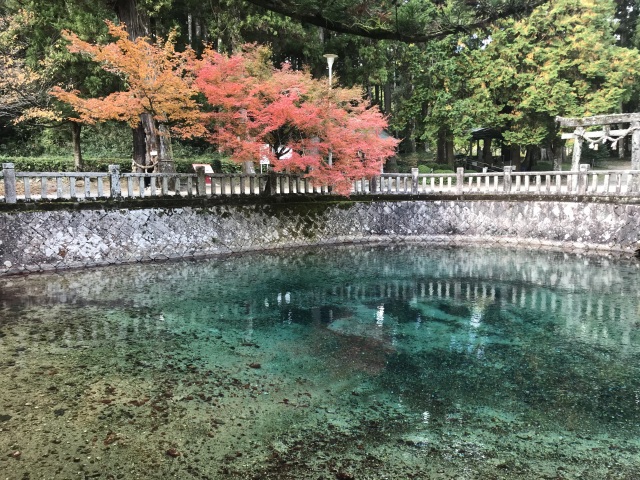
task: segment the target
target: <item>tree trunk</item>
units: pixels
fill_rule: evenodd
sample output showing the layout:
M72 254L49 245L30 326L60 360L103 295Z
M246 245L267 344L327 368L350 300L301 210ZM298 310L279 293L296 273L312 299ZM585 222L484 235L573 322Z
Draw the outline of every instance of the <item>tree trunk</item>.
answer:
M141 115L141 122L144 129L145 139L145 161L144 163L147 167L144 173L150 173L157 169L160 160L159 156L160 150L159 135L155 120L153 118L150 114L145 113ZM149 178L145 178L145 186L149 186L151 182Z
M137 0L116 0L114 8L117 16L120 22L126 25L128 35L130 40L149 35L149 19L147 13L138 9ZM146 143L147 131L148 126L144 125L144 120L141 115L141 122L136 128L132 129L133 147L133 161L139 165L150 165L151 161L148 155L149 147ZM136 167L131 170L140 173L144 173L144 168Z
M115 6L116 14L120 22L126 24L128 35L131 40L145 36L149 36L149 18L147 13L138 9L137 2L136 0L117 0Z
M404 138L401 143L402 148L405 153L416 153L416 144L415 133L416 123L414 117L407 122L407 126L403 133Z
M76 171L83 171L84 167L81 148L81 124L75 122L71 122L72 140L73 144L74 158L74 166Z
M451 169L455 169L455 160L453 146L453 139L451 131L447 127L443 126L438 131L436 162L440 164L447 164Z
M562 152L564 149L564 141L559 141L555 140L547 143L546 146L547 158L552 164L552 170L557 171L561 171L562 157Z
M133 160L136 164L141 165L146 165L146 152L145 131L141 121L136 128L132 128L133 146ZM142 173L144 171L140 167L134 166L131 172Z
M535 162L536 157L541 156L539 155L540 149L535 146L528 146L526 149L524 161L522 165L522 171L528 172L532 170L532 167Z
M312 72L314 78L323 78L326 74L327 64L324 57L321 62L315 62ZM318 27L317 33L318 35L318 41L321 46L324 52L325 34L325 29L322 27Z
M446 162L445 144L446 140L446 132L443 126L438 131L436 153L436 163L441 164L445 164Z
M154 171L161 172L175 172L175 167L173 163L171 144L171 139L168 129L163 125L159 126L149 113L141 115L141 127L133 130L134 148L134 160L141 165L152 165L157 161ZM120 22L126 24L129 38L133 40L145 36L150 36L151 24L148 13L142 9L138 8L137 0L116 0L115 10ZM199 25L196 18L196 37L200 36ZM142 152L144 152L144 161L142 161ZM150 154L155 151L155 155Z
M535 166L542 158L542 151L544 150L537 146L529 146L527 150L527 155L528 159L525 167L526 171L532 171ZM546 149L545 152L546 155Z
M384 112L386 115L390 115L391 113L392 104L391 99L392 95L391 94L391 85L388 81L384 86Z
M516 171L521 171L522 163L521 156L521 152L520 145L516 144L511 144L510 146L511 164Z
M161 123L157 124L158 140L158 164L154 171L161 173L176 173L173 157L171 141L171 134L169 129L166 124Z
M492 142L491 138L485 138L483 141L483 149L482 153L483 161L488 164L493 165L493 160L492 151L491 153Z
M144 165L148 166L147 170L151 172L151 167L155 165L158 156L160 147L159 142L159 137L156 122L150 114L146 113L141 115L141 122L144 129L145 137L145 144L146 148Z
M454 147L454 141L452 136L447 136L445 143L445 152L447 164L451 169L455 170L456 166L455 164Z

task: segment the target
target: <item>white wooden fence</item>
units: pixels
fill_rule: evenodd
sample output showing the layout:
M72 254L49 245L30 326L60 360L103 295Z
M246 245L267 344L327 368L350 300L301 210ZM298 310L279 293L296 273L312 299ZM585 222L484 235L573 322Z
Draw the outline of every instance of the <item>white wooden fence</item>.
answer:
M310 180L298 175L280 174L208 174L201 166L194 174L147 174L129 173L121 174L117 165L109 165L109 172L16 172L12 163L4 163L0 176L0 202L9 203L60 200L77 200L118 199L181 196L179 197L212 197L242 195L326 195L332 193L328 186L313 185ZM450 174L419 174L416 168L409 174L385 174L353 182L352 194L361 195L510 195L514 196L545 195L556 196L579 195L614 197L640 197L640 170L624 170L602 171L589 170L589 165L580 165L580 171L516 172L507 166L504 172L467 173L461 168Z

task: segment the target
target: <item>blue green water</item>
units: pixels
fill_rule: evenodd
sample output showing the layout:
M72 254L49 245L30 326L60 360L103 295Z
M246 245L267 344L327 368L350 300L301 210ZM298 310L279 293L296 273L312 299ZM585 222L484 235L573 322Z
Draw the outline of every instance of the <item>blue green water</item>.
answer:
M190 262L135 265L0 279L0 478L201 479L515 479L640 479L640 317L639 262L635 259L489 248L442 248L419 246L355 246L251 254Z

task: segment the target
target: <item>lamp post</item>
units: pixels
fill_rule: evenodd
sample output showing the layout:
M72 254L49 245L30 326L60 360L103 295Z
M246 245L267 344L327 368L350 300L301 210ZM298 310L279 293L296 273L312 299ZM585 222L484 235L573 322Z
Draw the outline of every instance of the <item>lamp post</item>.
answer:
M327 60L327 61L329 72L329 88L333 87L332 86L332 70L333 64L335 59L338 58L338 55L332 54L325 54L323 55Z
M331 90L332 86L332 70L333 64L335 59L339 56L335 54L323 54L324 58L326 58L328 66L329 72L329 87ZM331 149L328 153L328 162L329 166L332 166L333 162L332 156L332 152Z

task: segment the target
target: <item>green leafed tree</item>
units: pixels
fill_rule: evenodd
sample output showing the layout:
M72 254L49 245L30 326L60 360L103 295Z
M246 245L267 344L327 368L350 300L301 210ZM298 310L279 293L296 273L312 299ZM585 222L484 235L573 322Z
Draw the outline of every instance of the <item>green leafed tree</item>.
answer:
M464 136L474 125L473 121L464 115L467 97L465 72L460 62L457 42L453 36L439 41L433 41L426 44L409 44L404 47L397 63L397 77L403 80L396 89L395 103L396 107L392 119L392 129L405 131L404 139L412 138L423 142L435 150L437 163L448 164L452 169L454 165L453 147L455 135Z
M481 48L460 44L458 60L466 78L465 87L470 95L459 100L466 108L458 108L462 125L472 123L505 129L504 137L509 144L526 146L545 145L557 152L560 141L554 119L557 115L577 117L619 112L622 104L634 94L640 77L640 56L637 51L616 45L614 13L616 5L610 0L557 0L538 8L525 20L504 20L494 27Z
M104 73L98 66L67 52L66 42L61 35L61 29L71 28L84 38L106 38L107 32L103 19L109 13L102 4L96 3L89 6L71 2L35 0L16 1L8 0L4 6L0 23L0 51L2 51L4 68L11 67L11 75L4 71L1 103L7 106L6 100L20 98L19 102L11 104L11 112L6 112L5 121L20 122L38 126L71 128L76 168L82 169L82 154L80 144L81 126L73 112L49 95L50 88L57 85L78 89L88 95L97 95L112 91L117 83L117 79Z
M474 29L486 27L498 19L513 16L525 15L537 6L544 4L549 0L358 0L246 0L250 3L308 24L319 26L335 32L366 37L378 40L397 40L409 43L424 42L442 38L450 34L466 32Z

